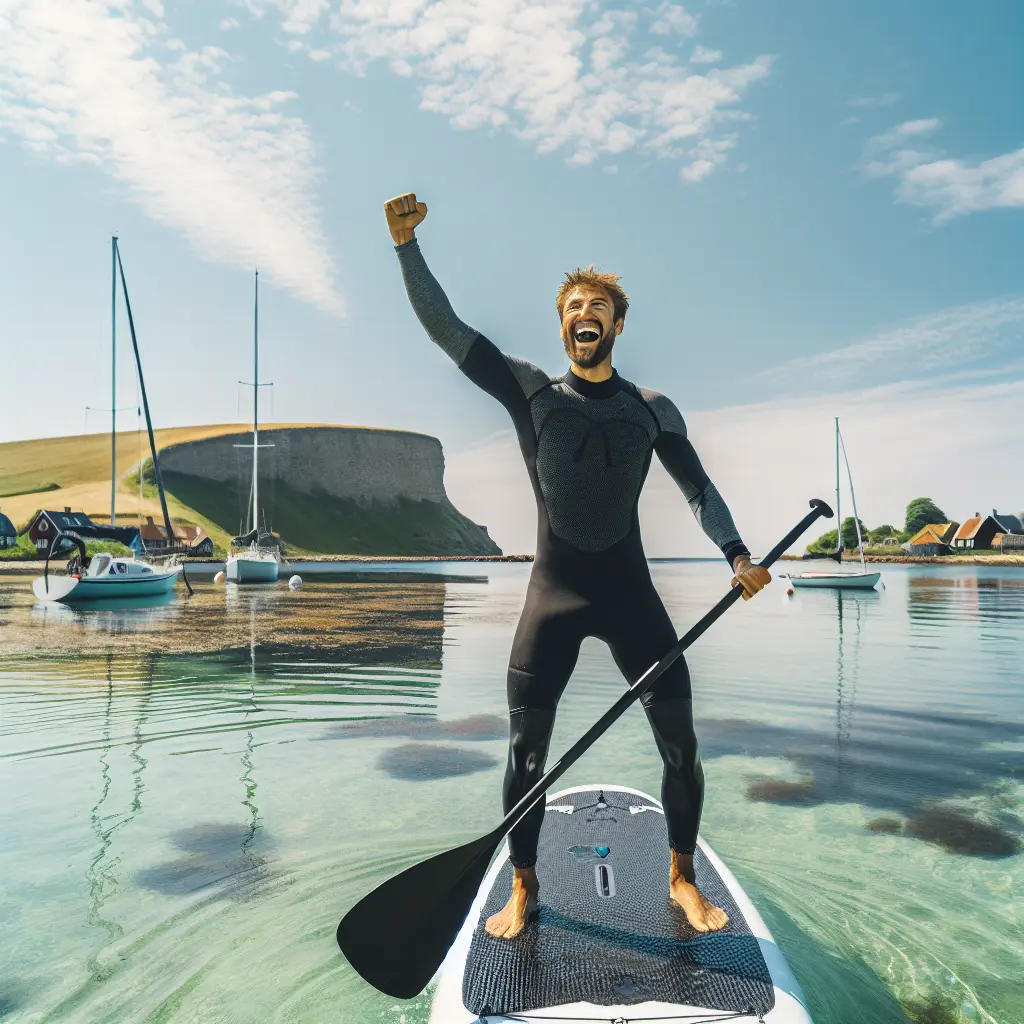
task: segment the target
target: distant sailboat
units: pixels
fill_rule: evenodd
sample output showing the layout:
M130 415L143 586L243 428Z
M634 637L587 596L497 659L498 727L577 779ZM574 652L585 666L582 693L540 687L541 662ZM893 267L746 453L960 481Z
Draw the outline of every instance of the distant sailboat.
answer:
M259 445L258 424L259 366L258 357L258 269L255 274L254 295L254 380L252 384L254 397L253 404L253 440L251 445L235 445L241 448L252 448L251 526L248 533L232 539L232 545L242 547L242 550L229 552L226 564L226 578L228 582L243 583L276 582L279 575L279 561L280 557L275 538L265 531L261 533L259 523L258 450L271 445Z
M841 444L846 466L851 493L861 566L861 572L821 571L811 571L787 575L794 587L842 589L873 589L880 579L880 572L867 572L864 556L864 549L849 463L840 433L838 416L835 420L836 444L836 506L837 530L837 550L828 556L841 564L843 547L842 532L842 520L840 512L840 482L839 453Z
M139 559L118 557L103 553L90 557L80 536L71 531L59 534L50 545L44 567L44 575L33 581L33 592L40 601L56 601L70 603L97 599L151 597L170 593L180 573L191 595L192 591L182 565L159 569ZM111 238L112 272L111 310L112 324L111 479L111 501L110 526L116 527L116 298L119 273L129 324L143 408L146 420L155 479L168 538L172 540L175 536L169 514L155 441L132 312L117 237ZM64 539L78 546L78 555L69 560L64 577L49 575L50 558L59 553Z

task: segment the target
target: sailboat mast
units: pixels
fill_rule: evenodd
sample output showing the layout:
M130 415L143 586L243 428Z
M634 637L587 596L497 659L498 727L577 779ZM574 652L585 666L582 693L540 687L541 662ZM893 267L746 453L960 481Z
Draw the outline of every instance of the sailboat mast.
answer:
M112 276L111 281L111 329L112 345L111 366L112 388L111 411L111 484L110 523L111 527L115 526L116 479L116 301L117 279L117 254L116 250L117 236L112 236L111 243Z
M842 526L842 520L840 508L840 478L839 455L839 426L838 417L835 417L835 441L836 455L835 459L836 471L836 506L837 528L837 550L840 561L843 549Z
M253 415L253 485L252 530L256 531L258 527L258 407L259 381L258 358L258 269L256 269L254 283L254 392Z
M845 441L842 441L842 447L843 455L847 470L854 513L854 519L862 571L866 571L863 540L861 533L859 517L857 510L854 490L852 480L852 473L850 469L847 453L845 447ZM838 418L837 420L837 433L838 431Z

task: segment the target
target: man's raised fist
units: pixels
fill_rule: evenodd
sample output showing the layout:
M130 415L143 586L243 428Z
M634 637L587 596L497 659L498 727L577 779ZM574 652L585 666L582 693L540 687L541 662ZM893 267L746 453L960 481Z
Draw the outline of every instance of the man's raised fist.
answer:
M425 219L427 212L427 204L417 201L415 193L406 193L390 200L385 203L385 213L390 233L395 244L400 245L412 240L415 236L415 228Z

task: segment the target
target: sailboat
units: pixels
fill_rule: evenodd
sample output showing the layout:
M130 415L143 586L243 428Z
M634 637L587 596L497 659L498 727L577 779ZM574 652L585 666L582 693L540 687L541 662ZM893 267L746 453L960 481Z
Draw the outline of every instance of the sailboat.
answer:
M794 587L845 589L874 589L880 578L880 572L867 572L864 556L864 549L852 480L846 449L840 433L838 416L835 420L836 448L836 509L837 531L837 550L826 557L834 559L837 563L841 563L843 547L842 538L842 520L840 512L840 475L839 460L840 444L846 465L854 513L853 519L856 528L861 567L861 572L823 571L811 571L787 575Z
M33 591L38 600L71 603L89 600L151 597L169 594L180 574L192 594L183 566L172 566L158 569L140 559L119 557L104 553L88 557L83 539L73 531L59 532L50 545L42 576L33 581ZM168 538L174 537L162 480L130 302L117 237L111 238L112 276L111 304L112 326L111 495L110 526L116 527L116 308L117 286L119 272L130 329L138 376L138 381L146 420L155 477ZM65 576L50 578L49 559L61 550L63 540L71 541L78 549L78 554L68 561Z
M243 549L228 553L225 573L227 582L242 583L276 582L279 574L279 552L274 535L259 530L258 457L260 447L272 447L259 444L258 421L259 380L258 345L258 269L255 273L254 296L254 367L253 396L253 439L251 445L234 445L240 448L252 448L251 526L248 533L232 539L232 545Z

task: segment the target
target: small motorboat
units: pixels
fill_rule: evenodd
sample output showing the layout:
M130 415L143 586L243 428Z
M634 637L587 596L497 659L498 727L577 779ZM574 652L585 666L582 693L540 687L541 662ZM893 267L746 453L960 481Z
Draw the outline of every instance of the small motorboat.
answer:
M39 601L71 603L101 599L152 597L170 593L178 576L180 565L164 572L140 560L103 553L88 557L83 540L73 532L58 533L58 539L64 537L75 543L79 551L68 563L66 576L49 575L49 555L42 576L33 581L33 592ZM60 544L55 543L50 550L55 550Z

